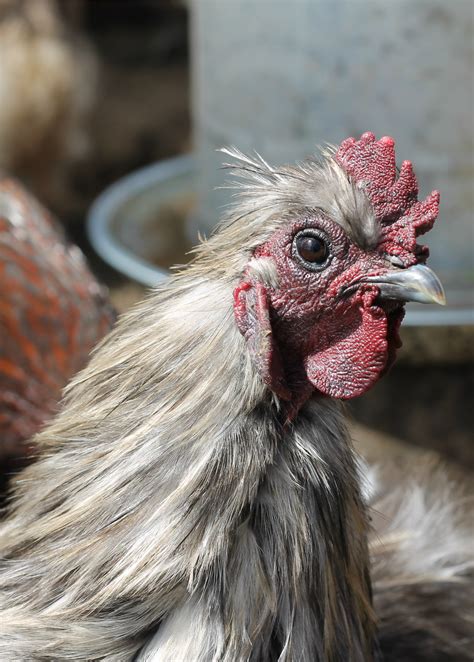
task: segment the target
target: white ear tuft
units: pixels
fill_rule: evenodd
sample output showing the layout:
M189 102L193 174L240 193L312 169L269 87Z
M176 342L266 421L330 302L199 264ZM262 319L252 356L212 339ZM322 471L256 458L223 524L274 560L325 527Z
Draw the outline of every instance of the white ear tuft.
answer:
M261 257L257 258L253 257L248 264L248 273L267 287L278 288L279 284L276 266L273 260L268 257Z

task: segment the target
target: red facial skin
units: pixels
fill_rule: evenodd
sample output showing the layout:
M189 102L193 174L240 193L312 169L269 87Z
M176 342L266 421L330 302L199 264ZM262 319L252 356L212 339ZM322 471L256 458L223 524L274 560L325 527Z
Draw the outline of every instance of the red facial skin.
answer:
M300 406L314 389L328 396L346 399L359 395L372 386L395 357L396 350L400 345L398 330L404 312L400 305L385 308L375 303L378 293L376 285L361 284L351 295L344 295L341 290L361 277L386 273L389 265L379 250L366 251L353 244L339 225L322 214L299 218L278 233L256 251L255 257L270 257L278 270L279 288L265 288L260 284L254 301L249 301L249 290L257 285L246 280L237 288L235 314L240 329L253 343L251 350L260 373L268 385L284 399L291 399L293 406ZM305 228L312 228L325 238L330 248L330 258L327 266L317 271L308 270L295 253L294 236ZM252 328L249 333L248 302L254 311ZM263 347L256 334L266 340Z
M378 301L379 289L374 284L360 283L344 293L344 288L367 276L380 276L393 268L386 256L396 256L399 267L408 267L426 260L429 249L416 243L417 237L431 228L438 214L439 192L433 191L424 201L417 201L418 185L410 161L405 161L397 172L393 138L384 137L377 141L373 133L367 132L358 140L349 137L338 148L335 159L355 184L364 189L371 203L380 231L378 246L370 251L355 246L339 225L321 213L316 212L295 220L255 251L255 257L269 257L277 267L279 288L267 287L247 274L234 291L234 309L236 322L247 343L255 364L263 380L281 399L289 402L288 417L292 417L315 389L324 395L345 399L357 396L368 390L391 365L401 344L398 331L404 314L404 307L398 302ZM312 228L325 239L330 248L330 261L319 270L313 271L299 259L294 248L294 235L306 228Z

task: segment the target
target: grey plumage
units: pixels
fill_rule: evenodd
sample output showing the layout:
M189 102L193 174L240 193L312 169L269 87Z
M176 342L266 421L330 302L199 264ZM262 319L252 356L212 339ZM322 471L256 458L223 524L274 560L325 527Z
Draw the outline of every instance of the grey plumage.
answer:
M355 458L339 401L313 396L290 423L281 415L281 401L264 385L254 367L232 313L232 291L254 251L297 210L321 209L331 215L358 245L368 248L377 240L377 228L363 190L353 185L328 153L323 162L276 170L258 158L250 159L234 151L230 154L243 162L238 173L249 179L236 205L213 238L197 247L195 260L124 317L95 352L88 367L68 386L58 417L35 439L40 447L39 460L18 476L7 520L0 530L0 660L73 660L142 661L296 662L372 660L376 652L376 618L372 608L367 537L369 527ZM430 567L446 567L446 583L461 586L472 567L472 554L465 544L464 521L451 534L448 552L429 559ZM385 614L389 612L383 567L391 567L392 557L387 555L375 565L375 603ZM271 263L263 258L250 265L255 278L275 283L276 275ZM418 581L399 583L395 570L390 576L390 588L401 604ZM407 575L424 576L423 565L410 570L410 554L403 551L404 539L390 548L394 556L401 548Z

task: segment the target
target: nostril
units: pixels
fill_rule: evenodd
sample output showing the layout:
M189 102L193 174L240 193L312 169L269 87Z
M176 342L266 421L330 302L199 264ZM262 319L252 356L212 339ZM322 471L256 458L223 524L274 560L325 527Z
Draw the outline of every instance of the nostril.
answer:
M401 258L395 255L385 254L385 256L384 256L388 262L389 262L394 266L403 267L401 268L405 267L405 265Z

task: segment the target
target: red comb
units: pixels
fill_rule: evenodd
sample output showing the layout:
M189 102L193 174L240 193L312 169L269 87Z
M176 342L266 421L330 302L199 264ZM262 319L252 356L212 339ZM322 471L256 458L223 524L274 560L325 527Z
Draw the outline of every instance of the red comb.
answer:
M426 258L428 252L427 248L417 246L415 238L431 229L439 211L439 192L433 191L424 201L417 201L418 184L410 161L404 161L397 176L395 153L393 138L386 136L377 141L373 133L367 131L358 141L353 138L345 139L338 148L335 158L353 180L363 186L372 204L376 218L383 228L380 244L381 249L390 254L401 257L406 266L416 263L421 257Z

